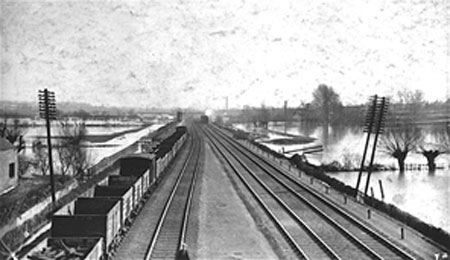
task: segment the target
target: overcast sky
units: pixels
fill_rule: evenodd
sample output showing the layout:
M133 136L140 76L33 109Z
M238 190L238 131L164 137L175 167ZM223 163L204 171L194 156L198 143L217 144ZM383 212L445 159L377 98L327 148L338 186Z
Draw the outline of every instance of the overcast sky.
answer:
M1 100L36 101L38 89L47 88L56 92L57 101L75 101L114 106L224 108L225 96L229 97L229 107L256 106L282 106L285 99L292 107L312 100L312 90L322 83L332 86L340 95L345 104L364 103L371 94L392 95L403 88L424 90L426 100L443 100L450 96L449 70L450 66L450 0L400 0L396 1L368 0L313 1L307 0L257 0L175 1L171 0L149 1L15 1L1 0Z

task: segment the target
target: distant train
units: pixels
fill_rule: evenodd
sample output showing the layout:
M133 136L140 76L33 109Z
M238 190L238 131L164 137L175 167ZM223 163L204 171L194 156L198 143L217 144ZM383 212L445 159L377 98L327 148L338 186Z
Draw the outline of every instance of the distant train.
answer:
M177 116L177 122L182 122L183 120L183 112L181 111L177 111L176 118Z
M92 260L103 259L108 259L110 252L114 250L120 240L120 235L130 223L130 219L134 217L135 211L142 206L145 195L158 184L160 179L164 176L164 171L176 155L187 139L187 130L185 126L178 126L174 133L161 142L152 153L131 154L119 159L119 171L100 182L94 187L85 192L82 196L68 204L53 215L50 237L47 241L47 248L30 256L31 259L88 259Z
M207 124L209 121L209 117L206 115L201 115L200 119L201 123L203 123Z

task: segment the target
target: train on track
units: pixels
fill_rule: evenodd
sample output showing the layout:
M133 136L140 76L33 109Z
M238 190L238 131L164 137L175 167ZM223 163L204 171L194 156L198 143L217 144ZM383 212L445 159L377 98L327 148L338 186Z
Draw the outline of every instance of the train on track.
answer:
M119 170L106 178L55 213L52 218L50 236L47 240L47 246L41 250L30 255L29 259L87 259L91 260L108 259L120 241L124 232L128 229L131 222L143 204L150 190L156 186L164 175L165 170L176 155L187 139L187 130L185 126L178 126L173 134L163 140L149 153L130 154L119 159Z
M209 117L206 115L201 115L200 118L201 123L208 124L209 122Z

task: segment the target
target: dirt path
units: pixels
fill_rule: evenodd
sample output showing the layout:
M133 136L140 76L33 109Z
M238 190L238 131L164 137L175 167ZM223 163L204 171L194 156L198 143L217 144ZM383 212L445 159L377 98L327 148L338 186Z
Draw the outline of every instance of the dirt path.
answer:
M201 194L199 204L199 227L198 238L195 255L195 259L278 259L265 237L258 229L253 219L250 215L234 189L230 181L219 162L212 152L210 146L206 145L206 157L201 185Z

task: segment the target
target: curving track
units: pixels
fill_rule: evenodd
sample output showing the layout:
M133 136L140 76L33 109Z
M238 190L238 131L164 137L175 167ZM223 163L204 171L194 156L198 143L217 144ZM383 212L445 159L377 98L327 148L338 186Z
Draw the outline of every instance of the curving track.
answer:
M300 258L305 259L415 259L412 255L396 245L365 225L358 219L328 201L307 186L297 181L285 173L277 166L252 152L219 130L208 127L205 131L214 147L220 153L266 211Z

